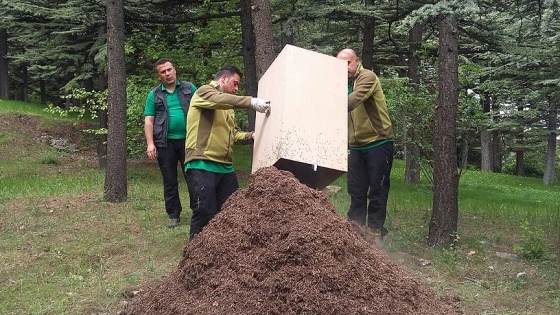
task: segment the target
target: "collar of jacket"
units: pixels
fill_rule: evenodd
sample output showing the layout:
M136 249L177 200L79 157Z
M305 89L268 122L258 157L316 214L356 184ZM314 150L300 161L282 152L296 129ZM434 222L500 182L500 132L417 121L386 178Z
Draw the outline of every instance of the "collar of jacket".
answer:
M176 79L175 86L175 87L179 87L181 83L179 79ZM167 91L167 89L163 83L162 81L161 86L161 90L163 91Z
M361 61L358 65L358 66L352 79L352 81L355 80L358 75L360 71L364 69L363 64L362 66Z
M222 91L221 90L218 82L214 80L212 80L209 84L209 85L218 90L221 92L224 92Z

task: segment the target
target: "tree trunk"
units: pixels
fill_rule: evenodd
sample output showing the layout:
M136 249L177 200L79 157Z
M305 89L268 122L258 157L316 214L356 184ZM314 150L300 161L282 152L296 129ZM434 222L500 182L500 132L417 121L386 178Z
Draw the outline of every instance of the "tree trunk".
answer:
M493 160L492 164L494 172L501 172L502 170L502 154L501 143L502 145L501 136L501 132L497 131L493 131L495 132L492 132L492 160Z
M98 167L101 169L106 169L107 165L107 139L108 137L106 132L102 134L98 135L96 151L97 155L98 163ZM101 129L107 129L108 125L108 111L105 109L101 109L96 112L99 118L99 124Z
M108 118L107 153L107 164L105 178L105 199L110 202L118 202L126 200L127 196L127 161L126 124L126 89L125 60L124 45L125 41L124 32L124 15L123 0L108 0L106 4L107 14L107 42L108 64Z
M545 169L543 177L543 181L544 185L550 185L554 184L555 180L556 153L557 144L558 129L558 99L550 99L550 104L548 124L548 129L550 133L548 136L546 158L546 162Z
M481 131L480 135L481 139L481 171L488 172L493 172L492 163L493 159L491 154L492 150L492 141L491 132L489 131L487 126L481 126Z
M98 161L98 167L101 169L106 169L107 163L107 133L102 133L98 135L96 152ZM94 81L94 90L100 91L104 91L107 87L107 75L104 70L101 69L105 67L98 67L97 80ZM108 130L108 109L100 109L96 112L99 118L99 125L100 129ZM102 38L107 36L106 25L104 26L100 26L98 30L98 37Z
M461 147L461 157L460 164L461 170L466 171L468 167L468 160L469 144L467 140L465 139L463 139Z
M488 129L488 126L485 125L481 126L481 131L480 135L481 139L481 171L489 172L493 172L492 161L492 138L491 133ZM490 112L490 108L491 100L487 93L482 93L481 103L482 111L486 114Z
M492 151L491 155L492 161L492 166L493 172L498 173L502 171L502 135L500 131L496 130L492 132ZM492 105L494 115L493 116L493 121L496 122L500 121L501 117L499 115L500 109L500 105L496 102L492 102L491 107Z
M246 89L248 94L254 97L257 97L258 88L258 84L256 68L255 51L255 36L253 28L251 4L251 0L241 0L241 15L242 39L244 66ZM255 117L256 119L255 111L251 109L247 109L248 114L249 130L254 130L255 126Z
M416 184L420 182L420 168L419 164L420 150L417 144L418 136L415 127L420 124L416 121L418 115L413 115L413 120L406 132L404 147L404 152L406 164L405 171L405 182L407 183ZM409 30L408 70L409 85L417 92L420 81L419 69L421 60L416 53L420 48L422 38L423 28L423 24L416 24Z
M9 99L9 84L8 63L6 57L8 53L8 41L7 43L8 35L6 29L0 29L0 99Z
M439 245L451 245L454 241L458 223L458 179L456 141L456 122L458 107L459 90L458 75L458 36L457 19L453 16L445 16L438 22L439 34L439 80L438 87L439 93L436 106L435 123L438 127L434 134L434 188L433 211L429 226L428 244L432 246Z
M258 26L258 32L255 32L255 50L257 70L257 78L260 79L275 59L275 55L273 47L273 40L271 12L270 4L269 0L252 0L253 6L253 18L254 26Z
M28 69L27 65L24 65L22 71L22 78L23 80L21 94L21 100L27 102L29 99L29 78Z
M375 22L376 22L374 17L365 17L364 23L363 34L364 34L361 58L362 65L367 69L373 70L373 47L375 32ZM365 6L374 6L374 1L372 0L365 0Z
M516 153L516 167L515 174L518 176L523 176L525 175L524 168L524 150L517 150Z
M41 104L47 104L48 100L46 92L46 83L44 79L41 79L40 82L40 100Z

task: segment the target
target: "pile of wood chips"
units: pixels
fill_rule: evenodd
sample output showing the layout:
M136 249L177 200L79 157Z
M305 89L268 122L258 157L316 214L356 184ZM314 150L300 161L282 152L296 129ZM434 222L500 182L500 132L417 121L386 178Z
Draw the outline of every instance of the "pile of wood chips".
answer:
M457 309L436 296L432 290L416 280L390 260L345 219L336 214L332 205L325 194L301 184L291 173L268 167L259 170L250 177L248 187L238 191L228 199L222 210L198 236L184 248L184 255L177 268L170 276L146 289L135 298L121 314L174 314L272 314L282 315L297 314L397 314L458 314Z

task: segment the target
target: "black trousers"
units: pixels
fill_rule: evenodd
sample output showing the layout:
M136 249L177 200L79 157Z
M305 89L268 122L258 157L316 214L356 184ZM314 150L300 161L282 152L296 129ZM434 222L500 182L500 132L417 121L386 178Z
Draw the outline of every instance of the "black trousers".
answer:
M165 208L169 218L179 218L182 211L178 187L178 172L177 170L178 164L181 170L180 173L184 175L185 145L185 139L168 139L166 148L157 147L157 160L163 179L163 191L165 203Z
M221 211L221 207L225 202L239 187L238 181L235 172L229 173L216 173L198 169L190 169L186 171L186 176L192 213L189 236L190 240L204 228L213 217Z
M393 142L387 142L376 147L364 150L350 150L348 162L348 171L347 180L348 192L351 198L350 208L348 212L348 219L362 225L367 226L371 229L379 229L382 235L386 234L388 230L384 227L387 211L387 204L390 186L390 176L393 160Z

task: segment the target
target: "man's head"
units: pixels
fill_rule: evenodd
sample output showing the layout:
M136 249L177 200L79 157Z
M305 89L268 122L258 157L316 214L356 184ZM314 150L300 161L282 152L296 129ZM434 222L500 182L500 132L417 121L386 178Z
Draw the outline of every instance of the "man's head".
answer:
M176 81L176 72L175 68L173 64L169 59L164 58L159 60L155 63L155 67L157 75L160 80L166 87L170 87L175 85Z
M214 80L219 84L220 90L226 93L231 94L235 94L238 90L242 75L241 71L234 66L228 65L221 68L215 76Z
M348 78L351 79L353 78L360 63L360 59L359 58L356 54L354 50L350 49L343 49L338 53L337 58L343 60L347 61L348 67Z

